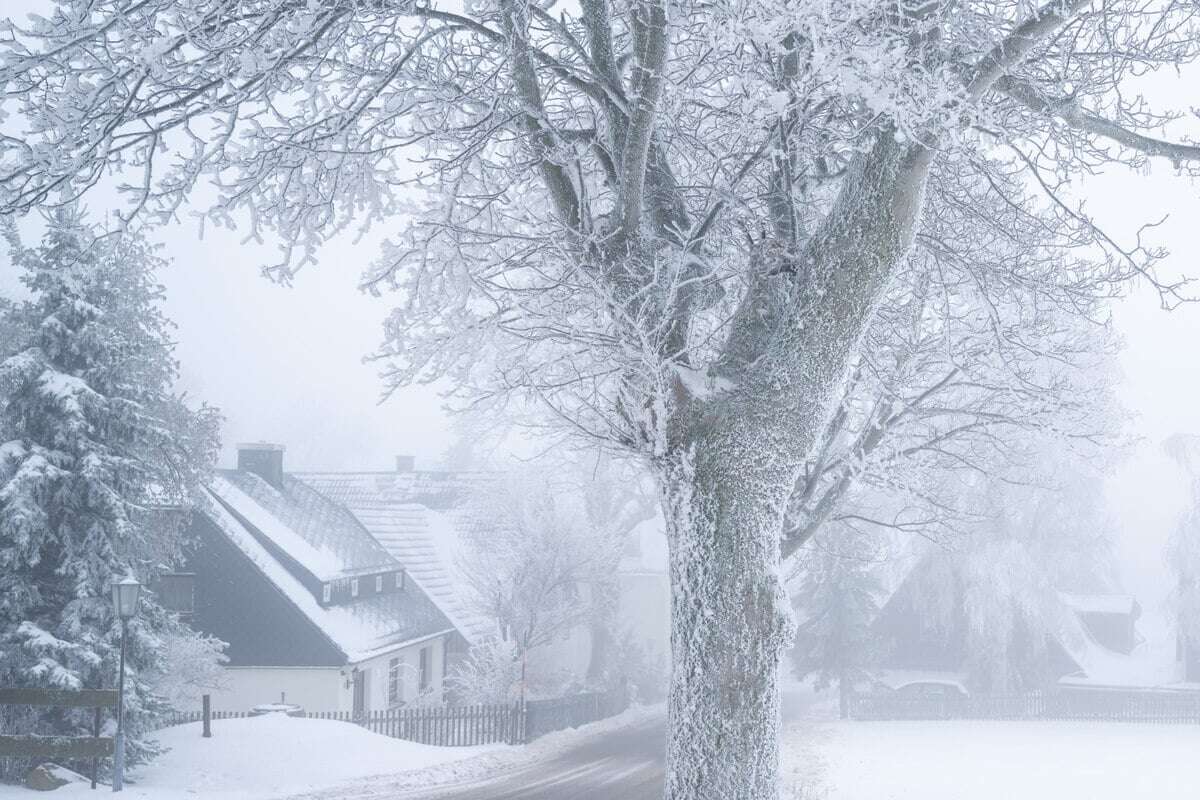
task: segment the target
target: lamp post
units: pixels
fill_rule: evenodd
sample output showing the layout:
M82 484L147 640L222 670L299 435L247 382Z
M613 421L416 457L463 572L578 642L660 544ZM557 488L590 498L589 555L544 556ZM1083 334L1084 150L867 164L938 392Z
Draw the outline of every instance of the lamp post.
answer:
M112 788L114 792L122 791L125 753L124 728L124 693L126 645L129 620L136 614L141 588L141 584L130 575L112 584L112 598L115 611L121 623L121 632L119 666L118 690L117 727L115 742L114 769Z

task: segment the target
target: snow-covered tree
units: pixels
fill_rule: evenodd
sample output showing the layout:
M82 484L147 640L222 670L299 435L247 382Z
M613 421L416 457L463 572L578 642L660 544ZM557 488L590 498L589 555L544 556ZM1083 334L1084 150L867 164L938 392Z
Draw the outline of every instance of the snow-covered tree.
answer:
M1104 515L1100 493L1101 475L1082 459L1068 457L1052 446L1040 451L1041 461L1029 467L1047 473L1026 485L980 479L969 491L981 510L981 520L955 539L921 547L921 558L906 580L904 601L913 605L925 625L924 642L960 657L970 684L979 691L1005 692L1044 686L1052 665L1048 642L1054 640L1074 644L1075 629L1070 625L1062 592L1101 592L1114 590L1111 523Z
M480 486L472 493L462 513L462 547L458 568L471 593L476 611L494 623L498 638L513 643L511 654L519 662L522 685L528 678L530 651L558 642L587 624L590 612L589 587L599 565L602 550L592 533L581 497L570 483L542 470L530 469L508 472Z
M13 303L0 295L0 359L6 358L20 349L23 345L22 338L24 333L18 325L12 313Z
M666 796L761 800L778 795L778 664L792 627L779 567L784 514L805 461L820 439L867 325L899 270L924 254L995 291L1047 283L1089 295L1152 266L1155 251L1105 235L1066 188L1072 175L1161 156L1195 176L1200 146L1170 141L1164 128L1183 115L1152 108L1127 82L1159 68L1184 66L1200 57L1199 10L1190 0L917 3L744 1L702 4L647 0L588 0L558 9L520 0L469 3L263 0L248 7L215 0L60 0L54 11L3 33L0 78L16 132L0 136L0 209L12 211L77 195L117 171L127 183L128 213L172 217L196 184L211 175L219 185L215 218L277 233L285 254L273 273L285 279L340 230L387 221L397 235L367 279L369 289L399 289L401 302L386 328L394 382L449 376L465 398L518 394L543 404L567 427L643 457L659 481L671 542L673 657ZM987 246L1002 239L1020 245L998 261Z
M147 674L147 683L152 692L172 708L190 710L199 708L204 694L213 693L228 688L228 674L222 666L229 660L224 654L225 643L211 637L199 635L187 628L160 634L162 658L155 670Z
M797 550L827 522L842 522L846 529L875 529L944 538L971 526L977 500L962 492L961 482L981 476L1024 482L1046 438L1089 451L1104 443L1118 443L1124 425L1114 398L1116 341L1098 296L1013 289L997 298L968 281L947 281L946 273L933 268L907 271L896 283L871 326L825 432L807 461L790 503L782 548L785 556Z
M170 389L176 373L167 321L159 310L161 291L152 274L160 261L148 244L134 236L93 237L78 215L63 209L50 216L47 234L40 246L25 249L10 228L13 262L21 267L30 298L12 310L7 320L22 332L23 347L0 362L0 591L0 684L68 688L111 688L116 685L119 626L112 607L110 584L131 573L146 582L161 568L178 560L183 529L176 509L186 506L216 455L216 417L210 409L190 410ZM165 707L149 685L164 668L164 637L194 637L178 619L162 610L151 593L130 625L127 695L131 758L141 758L154 748L139 737L153 715ZM74 733L90 728L89 714L44 710L27 712L22 722L43 731Z
M448 691L453 695L456 703L471 704L496 704L517 702L521 699L524 663L516 640L498 635L492 635L473 645L465 658L458 662L446 678Z
M858 682L868 678L877 654L872 629L886 592L880 573L880 549L876 538L851 528L845 535L823 537L831 542L828 546L818 543L802 551L795 583L798 589L793 599L798 622L795 640L791 653L793 674L802 679L812 676L816 689L823 690L836 685L839 693L839 710L842 717L848 716L850 695Z
M625 679L626 655L636 659L640 653L627 653L629 638L621 628L617 616L621 592L620 577L621 559L629 549L640 544L630 540L639 525L655 517L658 505L652 482L640 466L615 458L610 454L583 452L572 462L569 474L581 495L595 554L590 571L589 584L590 605L587 623L591 633L591 650L587 672L587 680L594 684L609 684Z

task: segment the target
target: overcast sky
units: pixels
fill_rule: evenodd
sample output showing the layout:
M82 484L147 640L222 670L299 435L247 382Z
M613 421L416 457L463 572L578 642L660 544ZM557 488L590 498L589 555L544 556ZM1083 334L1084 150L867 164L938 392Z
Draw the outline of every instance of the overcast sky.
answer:
M375 255L375 245L339 241L325 248L319 267L304 269L291 288L276 285L259 276L258 267L274 255L270 249L242 243L237 233L217 230L201 242L191 224L158 232L175 264L160 277L170 293L166 310L176 323L184 389L221 408L226 417L224 463L231 463L233 442L262 439L285 444L289 469L389 469L397 453L415 454L419 464L432 465L450 442L448 425L435 392L427 388L402 390L381 406L377 367L361 361L379 343L382 320L394 298L370 299L355 287L363 267ZM1160 549L1182 506L1185 494L1177 469L1161 452L1161 439L1174 432L1200 433L1200 305L1163 312L1154 293L1142 285L1115 306L1115 322L1123 337L1121 398L1135 416L1131 431L1144 439L1108 482L1107 498L1121 529L1128 584L1153 606L1164 592ZM1076 190L1089 198L1090 209L1115 232L1128 236L1143 222L1169 216L1155 238L1173 252L1164 266L1167 273L1200 276L1200 187L1176 176L1170 166L1160 162L1149 176L1115 172L1091 179ZM1191 99L1186 79L1159 79L1151 93L1163 98ZM0 254L0 291L12 291L15 276L6 256ZM7 0L3 14L38 5L30 0ZM87 203L94 213L103 213L106 199L96 194Z

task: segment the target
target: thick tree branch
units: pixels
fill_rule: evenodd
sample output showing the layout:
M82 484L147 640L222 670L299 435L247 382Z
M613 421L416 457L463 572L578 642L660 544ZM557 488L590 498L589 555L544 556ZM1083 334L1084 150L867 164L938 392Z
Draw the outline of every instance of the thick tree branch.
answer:
M972 72L966 91L968 102L975 102L981 99L1008 70L1020 63L1039 45L1043 43L1081 10L1091 4L1092 0L1053 0L1040 8L1032 17L1016 27L979 61Z
M1185 162L1200 161L1200 145L1167 141L1144 135L1124 127L1112 121L1083 110L1076 101L1064 98L1052 99L1045 98L1032 84L1010 76L1005 76L996 82L994 89L1037 112L1047 114L1062 120L1075 129L1108 139L1132 150L1151 156L1167 158L1177 166Z
M668 19L664 0L645 0L638 4L635 12L635 28L640 31L639 44L635 69L637 94L634 100L629 128L622 154L622 190L621 227L626 237L635 237L640 226L648 163L661 93L665 80L665 68L669 47Z
M530 136L538 169L550 195L559 220L573 231L581 230L581 209L576 190L565 168L551 160L550 154L554 146L554 135L545 125L545 109L532 58L528 34L529 17L527 9L517 0L505 0L501 6L503 23L510 50L511 72L515 87L524 106L523 123Z

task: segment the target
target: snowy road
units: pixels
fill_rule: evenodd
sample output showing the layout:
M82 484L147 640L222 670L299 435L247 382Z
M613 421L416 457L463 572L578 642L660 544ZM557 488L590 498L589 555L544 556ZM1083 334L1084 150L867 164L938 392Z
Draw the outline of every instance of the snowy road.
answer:
M572 731L551 734L524 748L500 748L490 753L433 769L430 773L420 771L376 777L317 792L292 796L289 800L660 800L663 786L665 745L665 720L662 706L628 711L620 717ZM815 716L812 692L806 689L799 691L785 687L783 698L784 721L806 720Z
M508 773L478 782L435 790L423 789L391 795L392 800L519 800L659 800L662 792L665 735L663 719L659 718L641 722L608 735L588 740L547 760L527 765Z

